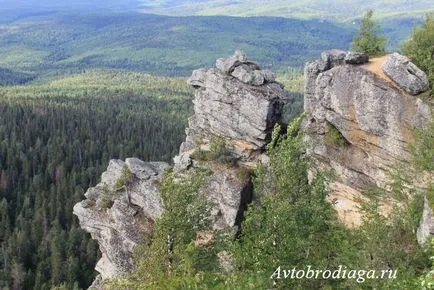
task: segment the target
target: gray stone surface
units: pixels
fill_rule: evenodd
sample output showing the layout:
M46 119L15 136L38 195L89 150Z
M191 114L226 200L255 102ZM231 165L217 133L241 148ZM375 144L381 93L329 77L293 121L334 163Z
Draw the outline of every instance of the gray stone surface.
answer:
M348 52L345 57L345 62L349 64L363 64L369 62L369 55L365 54L366 53L352 52Z
M101 279L112 278L128 272L133 268L132 253L136 244L142 242L145 237L153 232L153 221L163 213L158 185L164 170L168 165L162 162L144 162L135 158L128 158L125 162L118 160L111 160L107 169L102 175L101 182L94 187L88 189L85 195L87 199L75 205L73 211L80 221L80 226L91 234L92 238L98 241L102 256L95 268L100 274ZM133 174L133 179L126 187L117 190L113 187L121 175L125 164ZM98 281L94 280L96 286Z
M375 186L383 189L387 192L391 191L393 180L393 174L397 172L398 168L407 168L410 175L411 155L408 149L409 144L413 142L412 128L423 128L428 122L432 115L432 109L429 104L416 97L407 94L397 89L381 75L377 75L363 66L350 64L330 65L325 64L326 60L330 60L330 54L324 54L321 59L307 64L305 68L305 93L304 106L308 114L303 125L306 132L306 141L308 145L307 154L313 158L315 169L322 170L333 170L337 177L331 197L337 199L337 210L342 209L341 215L345 211L353 213L357 211L354 207L359 196L365 189ZM338 131L344 142L343 146L327 142L327 136L334 127ZM413 177L414 185L407 185L423 189L426 184ZM355 224L360 223L360 216L348 218ZM412 87L414 83L408 82L408 87ZM334 58L339 59L342 54ZM413 81L419 83L418 78ZM348 203L353 208L348 208Z
M427 75L414 64L405 56L401 55L397 53L392 54L387 56L385 61L382 67L383 72L393 81L401 88L407 92L413 95L417 95L429 89L429 83Z
M252 70L248 65L244 64L241 65L236 67L231 74L231 75L240 80L245 84L249 84L257 86L264 84L265 80L265 79L261 72L257 70Z
M200 190L207 198L211 206L211 215L213 218L213 229L222 229L230 227L233 227L239 223L245 206L252 200L252 185L249 178L240 178L238 171L243 169L231 168L227 168L223 170L214 170L213 174L206 180Z
M234 55L228 58L221 58L217 59L216 63L216 67L223 73L227 74L231 74L235 68L237 66L245 62L247 62L247 57L243 51L238 50L236 51L235 51Z
M345 63L345 59L347 54L347 52L342 50L336 49L331 49L333 50L326 51L321 54L321 58L324 62L328 63L329 67L331 67L343 64Z
M422 245L426 242L428 238L434 236L434 217L433 210L430 206L429 202L426 197L424 200L424 205L422 217L417 231L417 237L418 243Z
M289 98L289 94L283 90L283 86L275 81L275 76L270 70L260 70L258 65L248 61L246 55L237 51L233 56L226 59L218 59L216 68L195 70L187 82L195 88L194 109L194 115L189 118L189 126L186 131L186 139L181 146L179 155L175 159L174 170L180 174L188 174L189 168L200 167L206 167L213 172L206 180L200 190L206 197L210 203L214 229L218 229L237 226L247 203L251 200L252 191L250 178L240 164L252 164L262 158L264 149L274 125L280 120L282 112L283 102ZM238 160L238 165L230 166L222 164L216 166L214 161L209 164L195 160L192 156L199 150L209 150L211 146L211 139L216 136L224 140L227 154Z
M269 71L263 71L252 68L251 63L240 61L239 52L229 58L233 68L232 75L227 75L227 70L218 65L221 68L202 69L194 71L188 82L196 89L194 103L194 115L189 120L189 126L186 140L182 146L181 152L187 151L196 147L197 143L200 143L204 136L211 136L216 135L234 141L242 141L247 147L251 147L253 151L263 149L274 125L281 117L283 100L288 99L288 93L282 89L281 85L274 82L275 76ZM221 59L220 63L225 62Z

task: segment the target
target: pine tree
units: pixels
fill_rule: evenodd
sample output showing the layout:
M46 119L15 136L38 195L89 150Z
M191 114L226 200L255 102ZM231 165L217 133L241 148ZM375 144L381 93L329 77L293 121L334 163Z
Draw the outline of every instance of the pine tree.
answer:
M385 54L386 36L378 34L379 25L375 23L372 19L374 12L373 10L368 10L364 15L361 21L360 25L360 29L354 37L352 46L351 50L358 52L362 52L367 54L370 56L380 56Z

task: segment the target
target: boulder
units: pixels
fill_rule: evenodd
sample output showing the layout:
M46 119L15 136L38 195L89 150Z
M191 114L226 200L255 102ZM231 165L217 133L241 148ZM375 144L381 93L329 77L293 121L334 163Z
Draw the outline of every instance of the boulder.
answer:
M345 57L345 62L348 64L363 64L369 62L369 55L365 54L366 53L352 52L348 52Z
M231 74L235 67L245 62L247 62L247 58L244 52L240 51L241 50L236 50L232 57L226 58L220 58L216 60L216 68L220 70L222 72L226 74Z
M429 86L428 76L414 64L410 60L408 57L395 53L387 56L382 68L383 72L394 82L401 88L410 94L417 95L423 92L428 90Z
M98 241L99 247L102 255L95 268L100 274L95 281L93 288L97 289L97 285L101 279L109 279L129 272L134 267L132 258L134 247L152 234L154 220L162 214L162 204L158 185L161 180L162 174L168 165L163 162L144 162L135 158L128 158L125 162L121 160L111 160L107 169L102 175L100 183L88 189L85 195L86 199L74 206L73 213L78 217L81 228L90 233L92 238ZM116 183L122 175L125 165L132 174L131 180L122 188L115 188Z
M331 49L333 50L326 51L321 54L321 59L328 64L329 67L333 67L334 66L343 64L345 61L345 59L347 52L342 50L336 49Z
M260 85L264 84L265 80L264 76L262 75L260 71L256 70L252 70L248 65L242 64L244 65L237 66L231 74L231 75L235 77L244 83L256 86L260 86Z

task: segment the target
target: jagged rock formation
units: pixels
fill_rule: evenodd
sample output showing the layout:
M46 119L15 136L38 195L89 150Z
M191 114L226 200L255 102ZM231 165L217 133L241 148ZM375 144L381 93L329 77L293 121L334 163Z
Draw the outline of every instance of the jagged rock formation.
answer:
M98 241L102 256L95 268L101 275L102 280L128 272L133 268L132 253L133 248L147 236L152 235L154 220L162 213L162 206L158 186L164 169L169 165L163 162L144 162L135 158L129 158L124 162L120 160L111 160L106 172L102 173L101 182L94 187L88 189L85 195L86 199L74 206L73 212L79 219L81 227L91 234L92 238ZM124 180L124 172L130 172L128 180ZM119 180L123 180L120 185Z
M180 177L189 175L193 167L205 168L211 172L199 190L210 202L214 229L219 229L236 226L240 222L245 207L252 199L252 185L247 167L265 159L263 153L274 126L281 118L283 105L282 101L288 98L288 94L283 90L283 86L275 81L274 74L268 71L262 71L257 64L248 61L246 55L240 51L236 51L234 55L226 59L217 59L216 68L195 70L188 81L195 89L194 114L189 120L186 140L181 146L179 155L174 158L174 172ZM163 212L158 184L163 171L168 165L164 163L148 163L135 159L127 159L125 164L119 160L112 160L97 186L88 190L86 194L87 199L75 205L74 212L79 218L81 226L99 242L102 256L95 269L102 275L95 282L93 287L97 288L100 280L114 277L127 272L133 267L132 252L135 245L152 233L154 220ZM119 179L124 178L125 165L133 175L126 185L116 189Z
M411 158L408 145L413 142L413 128L422 128L427 125L432 113L429 105L414 95L428 89L425 74L406 58L397 54L393 54L385 57L368 60L366 56L334 50L323 54L321 59L307 64L305 68L305 110L308 114L304 126L309 155L313 157L316 170L333 170L337 178L330 186L332 192L330 198L343 221L350 226L358 226L361 222L361 214L358 209L360 201L366 199L362 192L376 186L390 193L393 176L401 167L409 171ZM392 207L393 203L385 203L382 208L385 212ZM423 182L414 180L413 187L423 186Z
M179 156L175 158L175 170L184 171L196 166L209 168L213 173L206 181L202 189L213 206L214 228L218 229L235 226L240 220L245 207L251 199L252 189L250 177L245 168L265 159L263 154L265 146L268 142L274 125L280 120L282 115L283 101L288 98L288 94L283 90L283 86L275 81L274 74L269 71L262 71L257 64L248 61L246 55L240 51L236 51L233 56L226 59L217 59L216 68L195 70L187 82L195 88L194 109L194 115L189 118L189 126L186 131L187 136L185 142L181 146ZM213 151L213 141L216 137L221 146L219 156L215 156L212 160L198 160L197 155ZM228 162L237 164L228 167Z
M432 116L432 107L415 95L427 89L423 73L403 57L395 54L386 57L369 60L366 54L332 50L322 54L321 59L307 64L305 70L305 110L307 114L303 125L306 135L307 153L314 161L311 176L318 170L334 170L336 179L329 185L331 190L330 199L345 224L356 227L361 221L361 214L358 209L359 201L365 199L363 191L375 186L390 193L393 174L402 166L410 172L411 156L407 146L413 141L412 128L423 128ZM180 179L192 173L194 168L206 168L210 173L198 191L209 200L214 229L231 228L235 231L252 196L252 185L249 169L259 162L268 162L264 152L274 126L281 119L283 103L289 96L270 71L262 71L258 65L249 61L243 52L236 51L234 55L225 59L217 59L215 68L195 70L188 81L195 90L194 115L190 117L185 140L181 145L179 155L174 158L173 173ZM100 280L117 276L131 270L133 266L132 255L133 248L153 233L155 220L164 210L161 200L159 186L163 171L169 164L157 162L145 162L132 158L125 161L112 160L97 186L88 190L84 201L75 205L74 212L79 218L81 226L99 241L102 257L95 269L102 274L96 279L93 287L97 288ZM418 234L422 240L434 230L432 211L426 203L423 221ZM231 265L229 254L222 252L218 255L223 269L230 271ZM423 180L414 179L413 188L423 187ZM202 243L208 243L212 238L212 233L205 233ZM383 204L385 212L394 203Z
M210 136L219 136L226 139L231 152L244 161L249 161L256 158L258 154L262 153L275 123L280 120L282 113L283 100L288 98L288 94L283 90L283 86L275 81L274 73L267 71L261 71L257 64L247 61L247 57L241 51L236 51L234 55L227 59L217 59L216 68L195 70L188 81L195 89L194 114L189 120L189 124L186 141L181 145L181 153L191 150L199 145L209 144Z

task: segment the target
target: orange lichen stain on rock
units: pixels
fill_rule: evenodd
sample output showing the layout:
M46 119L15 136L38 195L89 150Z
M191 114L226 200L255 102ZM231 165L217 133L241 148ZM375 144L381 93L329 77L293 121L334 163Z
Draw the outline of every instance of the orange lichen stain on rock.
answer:
M384 73L381 67L385 61L385 60L387 56L386 54L385 56L373 58L370 59L369 62L361 66L364 69L373 73L387 82L395 86L393 81L386 75Z
M197 232L197 236L195 242L195 246L206 246L212 244L213 234L211 231L199 231L201 232Z
M358 126L357 121L356 111L354 105L350 105L347 109L350 115L350 119L354 122L348 122L348 141L352 144L363 146L369 146L374 145L375 148L379 147L380 143L380 137L370 133L363 130Z
M340 221L342 223L349 228L356 228L362 225L366 215L367 214L360 209L363 203L369 202L369 198L367 197L361 192L340 182L335 181L329 184L330 193L327 199L333 206L337 213ZM378 212L385 217L389 216L395 206L400 206L395 200L388 198L379 202Z
M230 142L232 146L240 150L241 151L253 151L255 149L253 145L250 143L246 141L242 140L231 140Z
M360 209L360 205L361 201L367 201L367 198L363 196L360 192L342 183L338 182L333 182L329 184L330 193L327 198L327 199L333 206L337 212L340 221L349 228L355 228L359 227L362 223L363 219L363 214Z

